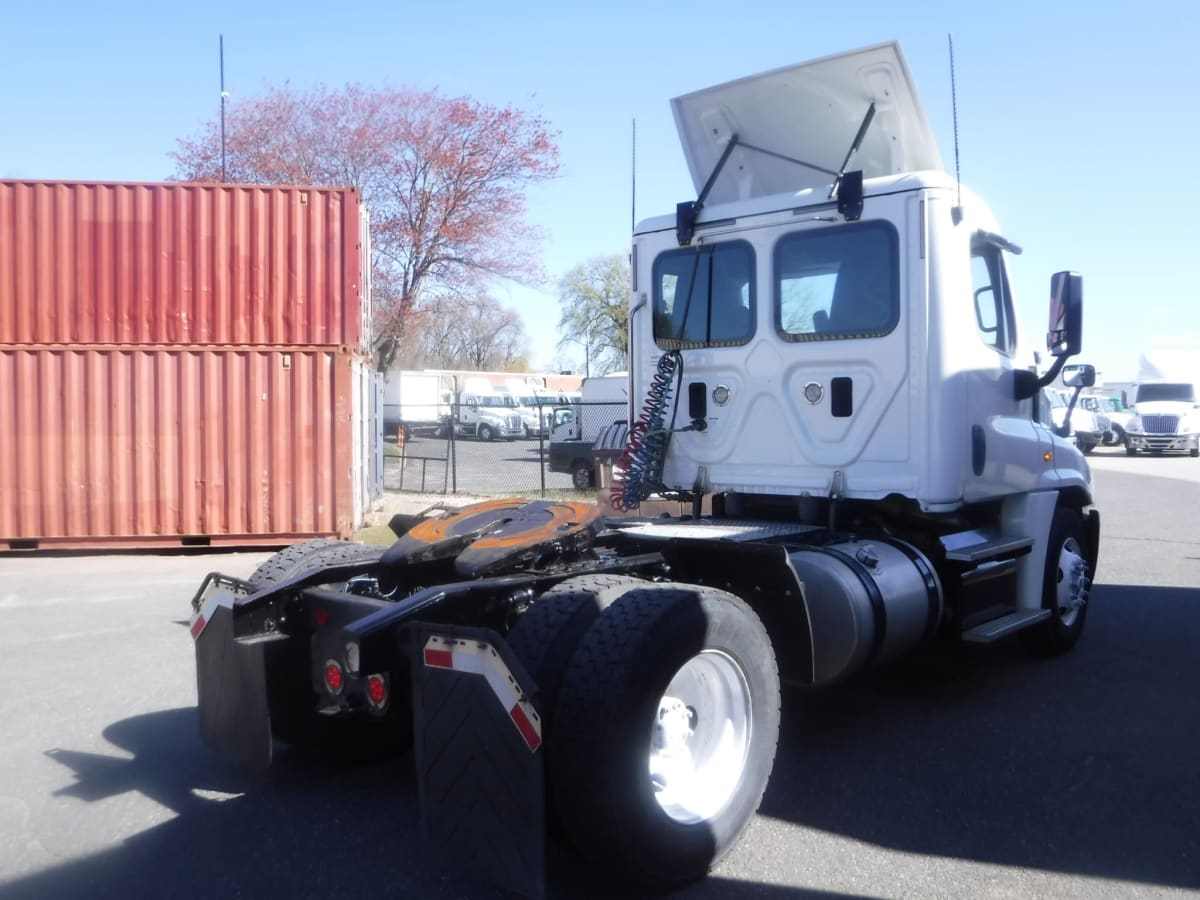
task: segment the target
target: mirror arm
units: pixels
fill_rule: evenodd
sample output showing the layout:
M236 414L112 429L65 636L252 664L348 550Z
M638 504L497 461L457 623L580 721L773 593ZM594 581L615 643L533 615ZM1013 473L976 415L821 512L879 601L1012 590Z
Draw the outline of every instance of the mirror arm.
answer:
M1017 370L1014 374L1014 391L1015 399L1019 401L1031 398L1040 390L1055 380L1058 376L1067 360L1067 356L1056 357L1048 372L1039 377L1035 373L1025 370Z
M1082 390L1082 384L1074 387L1074 391L1069 401L1064 419L1063 425L1057 430L1058 436L1066 438L1070 433L1070 422L1072 413L1076 405L1079 396Z

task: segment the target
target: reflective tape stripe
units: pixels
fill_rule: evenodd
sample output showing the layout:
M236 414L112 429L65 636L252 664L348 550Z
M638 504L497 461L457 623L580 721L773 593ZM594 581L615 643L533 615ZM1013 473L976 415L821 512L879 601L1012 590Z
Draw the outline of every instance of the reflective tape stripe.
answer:
M190 625L190 632L194 641L198 639L211 619L216 609L220 606L232 608L234 599L232 595L222 592L218 592L206 600L201 609L195 616Z
M518 683L493 646L485 642L460 640L434 635L429 637L423 651L425 666L454 670L468 674L482 675L531 751L536 751L542 743L540 718L530 702L524 696Z

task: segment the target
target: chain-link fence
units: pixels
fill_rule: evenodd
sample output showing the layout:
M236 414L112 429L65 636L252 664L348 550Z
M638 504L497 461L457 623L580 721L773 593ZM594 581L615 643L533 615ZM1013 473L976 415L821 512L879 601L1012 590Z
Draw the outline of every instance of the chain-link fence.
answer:
M541 403L535 408L493 405L480 396L473 405L461 401L448 416L422 427L409 426L385 436L384 490L488 496L532 496L595 495L596 473L592 447L600 428L627 418L625 402L587 403Z

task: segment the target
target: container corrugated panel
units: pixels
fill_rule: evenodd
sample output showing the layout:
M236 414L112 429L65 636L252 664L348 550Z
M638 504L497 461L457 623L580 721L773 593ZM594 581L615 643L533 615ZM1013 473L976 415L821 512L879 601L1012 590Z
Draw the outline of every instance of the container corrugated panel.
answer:
M0 391L0 548L202 545L276 543L315 536L349 537L354 526L355 496L353 453L355 373L362 360L344 350L311 348L140 348L100 346L67 348L0 348L0 385L20 387Z
M63 345L84 344L279 345L360 346L364 341L363 248L359 194L354 190L177 183L161 184L0 181L0 344Z

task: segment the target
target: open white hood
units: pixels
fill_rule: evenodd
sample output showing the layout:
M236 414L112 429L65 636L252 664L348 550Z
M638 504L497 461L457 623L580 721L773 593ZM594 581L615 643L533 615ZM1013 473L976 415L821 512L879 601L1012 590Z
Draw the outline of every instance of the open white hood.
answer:
M872 101L876 112L849 170L862 169L865 178L928 169L943 169L936 143L898 44L891 42L768 72L698 91L671 100L681 141L698 195L714 170L732 134L738 134L739 142L821 167L823 172L743 146L736 146L706 198L707 204L785 193L832 184L843 163Z

